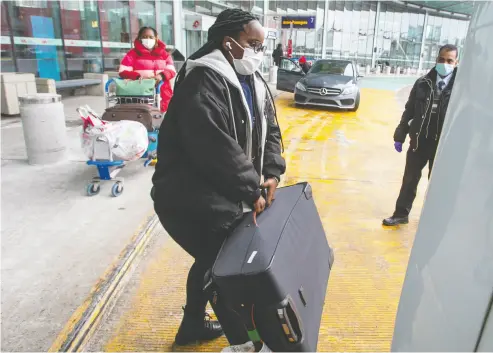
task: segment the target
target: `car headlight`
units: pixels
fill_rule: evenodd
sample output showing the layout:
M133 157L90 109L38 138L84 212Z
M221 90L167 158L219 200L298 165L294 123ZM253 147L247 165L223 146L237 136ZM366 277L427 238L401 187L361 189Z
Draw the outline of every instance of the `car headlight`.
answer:
M306 89L305 84L304 86L301 82L297 82L295 86L298 89L302 91L305 91L306 93Z
M343 90L342 95L346 95L353 94L357 91L357 87L355 86L349 86L351 87L347 87Z

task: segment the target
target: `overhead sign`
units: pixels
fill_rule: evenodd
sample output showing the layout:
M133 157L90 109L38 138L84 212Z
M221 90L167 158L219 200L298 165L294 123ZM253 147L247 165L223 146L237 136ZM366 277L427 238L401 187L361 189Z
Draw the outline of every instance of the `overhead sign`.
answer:
M266 39L277 39L277 29L273 28L264 27L264 30Z
M287 29L291 28L291 24L292 24L292 28L299 29L315 29L316 22L315 21L316 17L314 16L305 16L301 17L283 16L281 22L281 28L286 29Z

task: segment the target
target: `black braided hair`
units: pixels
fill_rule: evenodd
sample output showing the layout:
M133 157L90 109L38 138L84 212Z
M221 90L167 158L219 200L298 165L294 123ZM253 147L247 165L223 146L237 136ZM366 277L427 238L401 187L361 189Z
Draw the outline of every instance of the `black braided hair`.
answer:
M207 43L189 57L189 59L194 60L204 56L210 53L216 49L221 49L222 43L225 36L229 36L237 40L239 32L244 31L244 26L252 21L259 20L258 17L249 12L238 9L227 9L223 11L218 15L214 24L208 29L208 39ZM185 77L186 67L186 62L179 72L175 84L175 89L177 89L179 85Z
M218 15L214 24L208 30L208 42L188 58L194 60L202 57L217 49L221 49L223 39L227 35L237 40L239 32L244 31L244 26L252 21L259 20L259 18L251 13L240 9L226 9ZM260 76L269 95L276 123L278 124L276 108L274 102L274 98L267 83L261 75ZM184 63L177 76L174 89L176 90L185 77L186 67L186 62ZM282 150L284 153L284 144L281 134L281 144Z

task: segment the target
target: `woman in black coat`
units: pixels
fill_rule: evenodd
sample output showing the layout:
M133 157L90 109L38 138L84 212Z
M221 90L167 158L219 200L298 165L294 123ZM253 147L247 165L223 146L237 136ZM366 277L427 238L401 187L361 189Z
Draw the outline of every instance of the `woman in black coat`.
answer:
M220 322L205 320L205 308L209 297L204 291L204 277L213 264L224 240L247 212L261 213L272 201L281 176L285 171L285 162L281 154L281 133L277 121L274 101L269 89L258 69L263 60L264 31L256 16L239 9L228 9L219 14L215 23L208 31L208 42L189 58L178 74L174 94L159 133L158 160L153 178L153 197L155 210L162 224L172 238L195 259L187 278L187 298L184 317L175 339L178 345L213 339L223 334L223 328L231 345L243 344L249 340L247 333L242 326L232 334L226 323L238 323L239 319L220 306L221 300L211 303ZM261 193L261 188L267 189L265 200Z

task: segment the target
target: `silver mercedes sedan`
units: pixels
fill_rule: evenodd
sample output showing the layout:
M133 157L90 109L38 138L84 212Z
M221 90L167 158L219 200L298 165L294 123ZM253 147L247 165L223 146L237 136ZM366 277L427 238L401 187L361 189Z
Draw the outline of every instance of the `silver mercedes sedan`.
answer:
M306 74L303 71L295 61L287 58L282 58L280 66L278 70L277 85L278 90L290 92L294 92L294 97L296 105L307 105L329 107L349 110L354 111L358 109L360 101L360 90L358 83L362 76L358 75L355 64L351 61L341 60L324 59L316 61Z

